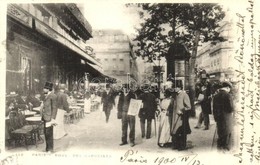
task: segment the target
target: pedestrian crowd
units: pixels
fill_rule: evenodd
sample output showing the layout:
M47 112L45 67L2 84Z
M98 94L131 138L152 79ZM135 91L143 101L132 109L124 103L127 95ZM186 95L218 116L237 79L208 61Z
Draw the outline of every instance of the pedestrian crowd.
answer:
M130 129L129 137L130 145L131 147L135 146L135 126L136 116L130 115L128 114L131 99L142 100L142 105L137 116L140 118L141 136L142 138L151 139L152 121L155 120L159 120L158 131L158 140L157 142L160 147L171 147L178 150L184 150L192 146L187 146L187 135L192 133L189 122L189 118L191 115L191 104L189 95L183 89L182 81L176 81L171 84L172 87L164 90L164 98L157 98L150 89L151 89L148 84L143 85L141 90L132 91L128 83L123 87L123 91L119 94L118 111L118 118L122 120L122 141L119 145L124 145L128 144L127 137L127 130ZM201 107L201 111L198 117L198 121L194 128L198 129L202 128L206 131L210 129L210 119L209 115L213 114L216 125L216 134L213 138L213 143L217 135L217 149L228 151L232 148L232 141L234 137L233 129L234 119L233 114L234 110L233 101L234 101L232 89L233 85L229 82L225 81L224 82L210 83L208 74L202 71L199 82L196 85L196 96L195 107ZM203 122L204 127L201 126Z
M94 109L101 109L104 113L106 123L108 123L110 118L111 111L115 106L117 109L117 118L121 120L122 125L121 129L122 133L120 146L126 145L129 141L131 147L136 146L135 139L136 116L140 118L141 138L151 139L152 135L152 121L159 121L158 126L158 136L157 145L161 147L168 147L179 150L185 150L190 146L187 146L187 135L191 134L191 130L189 122L189 118L191 115L191 103L189 95L183 88L182 81L170 82L170 86L163 90L164 98L156 97L149 84L145 84L136 90L132 90L130 84L123 84L121 89L116 90L109 84L105 85L105 89L100 89L67 92L66 84L60 84L58 90L54 91L52 83L46 82L43 91L43 97L39 94L31 93L26 97L21 93L17 96L14 92L7 96L6 116L18 111L27 109L31 110L35 107L41 107L40 113L41 119L44 124L44 132L47 152L53 152L53 139L59 139L67 135L65 130L64 119L65 114L71 111L70 105L74 104L76 99L80 99L85 100L83 104L85 113L89 113L93 107L93 100L97 100ZM200 75L200 80L196 85L196 98L195 105L202 107L200 112L197 124L193 127L199 130L204 123L203 129L206 131L210 129L210 120L209 115L213 114L216 125L218 139L217 140L217 148L223 150L231 150L231 140L233 137L233 97L231 93L232 85L230 82L225 82L213 84L208 81L208 76L205 72ZM130 108L131 100L139 100L141 103L136 115L130 114Z

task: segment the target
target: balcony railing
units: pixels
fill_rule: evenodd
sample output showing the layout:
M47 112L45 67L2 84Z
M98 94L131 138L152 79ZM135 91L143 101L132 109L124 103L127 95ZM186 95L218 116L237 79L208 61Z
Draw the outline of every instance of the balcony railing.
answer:
M66 46L84 57L93 63L98 65L102 65L91 56L86 53L86 45L81 39L77 40L73 38L63 29L58 25L57 20L52 16L51 16L47 19L40 14L40 11L35 8L32 4L28 4L28 6L22 5L13 4L9 4L7 10L7 14L25 25L30 27L33 28L32 23L32 19L36 20L35 21L35 26L36 30Z

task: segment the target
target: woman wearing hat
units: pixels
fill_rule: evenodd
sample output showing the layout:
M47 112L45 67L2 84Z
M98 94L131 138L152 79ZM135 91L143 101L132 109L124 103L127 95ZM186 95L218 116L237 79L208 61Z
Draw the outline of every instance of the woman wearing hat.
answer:
M166 89L164 94L165 98L160 102L159 107L160 113L159 118L158 143L159 146L162 147L166 146L171 140L170 132L170 128L169 117L172 116L174 100L173 100L171 91L169 90L171 89Z
M219 90L219 91L215 96L213 100L213 112L214 118L217 124L217 131L218 135L217 146L218 149L229 150L230 148L230 141L232 130L233 117L232 114L234 110L232 97L230 93L232 87L231 83L227 82L222 82L222 86Z

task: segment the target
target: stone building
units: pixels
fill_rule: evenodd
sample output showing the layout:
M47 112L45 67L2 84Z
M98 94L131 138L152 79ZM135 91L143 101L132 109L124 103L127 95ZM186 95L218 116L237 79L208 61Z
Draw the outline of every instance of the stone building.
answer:
M208 74L209 74L210 78L210 80L215 81L221 81L225 80L232 81L234 78L234 71L236 66L234 66L234 47L233 34L232 23L225 21L222 25L218 30L219 31L221 36L228 40L227 41L221 42L215 44L207 43L203 44L202 47L199 48L197 56L196 64L198 69L205 69Z
M83 16L76 4L65 4L61 3L55 4L45 3L47 4L8 4L7 9L7 38L6 47L7 51L6 58L6 93L10 93L12 91L22 91L27 93L28 91L41 92L45 82L48 81L53 82L56 86L60 83L66 83L69 89L72 90L79 87L79 84L83 84L88 73L88 79L102 75L101 64L92 57L86 49L86 41L92 37L92 27Z
M87 41L87 44L91 46L94 49L95 57L102 65L103 70L105 75L109 75L108 76L116 79L118 83L126 83L128 77L136 81L137 81L138 68L137 67L136 62L136 58L133 52L133 47L127 35L122 32L123 31L117 30L95 30L97 31L93 31L93 38Z

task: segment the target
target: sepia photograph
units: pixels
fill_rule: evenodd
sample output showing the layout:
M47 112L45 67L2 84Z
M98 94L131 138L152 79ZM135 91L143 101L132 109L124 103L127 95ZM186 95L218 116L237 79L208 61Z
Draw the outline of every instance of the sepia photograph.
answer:
M167 165L251 164L258 164L260 160L260 104L260 42L259 11L260 3L253 0L243 0L226 2L222 1L121 1L117 0L55 1L8 1L2 3L1 42L0 69L2 79L0 85L1 122L0 147L0 164L75 164L134 164Z

